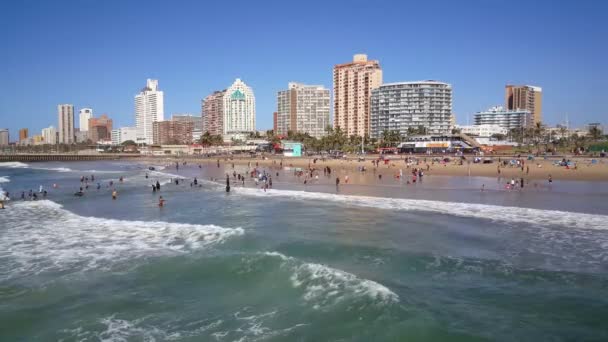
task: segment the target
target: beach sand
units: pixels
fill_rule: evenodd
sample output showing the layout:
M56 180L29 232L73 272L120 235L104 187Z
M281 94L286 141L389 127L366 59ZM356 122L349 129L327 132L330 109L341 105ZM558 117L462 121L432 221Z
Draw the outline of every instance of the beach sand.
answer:
M512 159L507 157L500 157L501 163L495 157L493 163L489 164L473 163L471 156L467 156L467 160L463 161L462 166L454 157L448 162L432 162L432 157L424 156L417 157L417 162L411 163L408 168L403 156L391 156L389 162L380 161L380 165L376 167L371 163L375 156L368 156L365 161L359 161L355 158L316 160L311 157L292 157L272 156L251 158L237 156L231 157L219 157L200 158L192 157L173 158L161 157L148 157L140 158L136 160L152 163L171 164L177 161L201 164L217 164L218 160L222 164L249 165L263 167L284 167L308 169L313 167L322 174L324 168L328 166L332 169L332 173L339 170L340 175L360 173L359 168L364 165L367 174L381 174L386 178L391 178L398 174L401 168L404 176L410 175L413 168L422 168L425 175L499 177L504 178L548 180L550 175L553 180L608 181L608 160L599 158L592 164L592 158L571 158L576 164L577 168L570 168L554 165L558 158L524 160L524 167L504 166L501 161Z

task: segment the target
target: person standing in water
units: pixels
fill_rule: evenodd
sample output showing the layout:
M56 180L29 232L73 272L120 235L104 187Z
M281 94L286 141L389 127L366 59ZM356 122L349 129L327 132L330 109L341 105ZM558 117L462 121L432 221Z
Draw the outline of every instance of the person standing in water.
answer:
M112 199L115 200L117 199L117 195L118 195L116 190L114 189L112 192Z
M160 184L158 180L157 179L156 186L156 190L159 191L160 191Z
M226 192L230 192L230 178L228 174L226 177Z
M161 195L159 198L159 201L158 206L160 207L164 207L165 201Z

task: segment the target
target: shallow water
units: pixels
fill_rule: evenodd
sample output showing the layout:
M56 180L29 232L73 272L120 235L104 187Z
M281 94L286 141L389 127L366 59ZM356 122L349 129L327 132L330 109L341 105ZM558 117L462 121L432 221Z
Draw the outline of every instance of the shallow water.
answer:
M123 162L94 162L86 163L0 163L0 186L13 197L0 219L0 340L129 341L246 341L557 340L608 340L608 228L608 183L554 181L553 185L529 183L522 191L505 191L496 179L428 176L420 183L408 185L393 179L368 181L376 175L350 174L352 184L335 187L333 180L340 171L306 186L288 170L272 170L274 188L264 193L248 177L244 188L232 182L232 192L225 193L223 175L233 171L230 165L183 166L178 170L156 164L157 171L147 171L147 165ZM41 184L49 193L47 200L20 201L21 191L37 190ZM96 179L82 198L71 195L80 187L79 177L93 174ZM113 181L119 195L113 202L108 181ZM161 193L152 193L151 182L160 180ZM168 201L165 208L156 206L160 194ZM192 177L197 177L201 187L190 187Z

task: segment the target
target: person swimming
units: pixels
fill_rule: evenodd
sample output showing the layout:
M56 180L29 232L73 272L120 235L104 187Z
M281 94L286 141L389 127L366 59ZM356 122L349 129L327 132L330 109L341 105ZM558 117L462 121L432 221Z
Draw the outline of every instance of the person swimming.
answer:
M164 207L165 201L161 195L159 198L159 201L158 206L160 207Z

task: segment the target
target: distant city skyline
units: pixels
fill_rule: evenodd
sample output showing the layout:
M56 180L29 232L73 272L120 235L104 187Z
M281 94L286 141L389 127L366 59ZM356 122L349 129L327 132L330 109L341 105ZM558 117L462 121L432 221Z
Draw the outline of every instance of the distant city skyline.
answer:
M200 113L200 99L238 78L245 79L256 95L256 129L272 129L277 93L292 81L332 88L332 70L335 65L349 61L353 54L363 53L381 62L384 83L416 81L431 79L451 84L453 88L453 111L459 124L473 123L474 114L496 105L504 105L505 86L509 84L535 85L543 89L543 121L551 126L569 119L571 126L583 126L590 122L606 123L608 111L603 106L604 81L608 76L608 69L605 65L608 47L600 43L608 34L608 25L601 16L608 10L607 3L587 1L565 4L542 0L531 2L472 1L428 3L387 1L379 3L356 1L346 8L342 2L311 2L303 6L261 6L255 3L235 1L242 11L233 13L230 27L220 31L222 18L210 16L206 21L196 20L199 13L219 10L221 5L185 1L179 5L163 2L141 8L137 2L11 2L0 15L0 30L6 54L0 55L0 128L8 128L14 141L19 129L26 127L37 134L44 128L57 123L57 104L72 103L76 113L83 108L94 108L96 113L106 113L113 118L115 127L135 126L133 100L145 78L158 79L165 94L165 113L167 117L174 113ZM499 15L523 4L527 7L514 21L504 22ZM129 38L151 22L155 22L154 34L133 40ZM243 35L239 49L252 53L237 53L227 41ZM398 43L410 29L425 33L420 35L408 35L407 44ZM533 34L523 37L512 32L523 27ZM32 87L43 89L43 96L30 96ZM72 17L74 21L55 21L58 15ZM297 18L285 14L296 9L301 15ZM302 25L311 18L315 19L315 26ZM69 42L69 49L63 44L50 44L50 36L53 42ZM286 47L289 41L308 42ZM432 26L424 13L432 13ZM144 12L133 18L135 10ZM289 31L276 29L288 25ZM364 28L356 23L367 22Z

